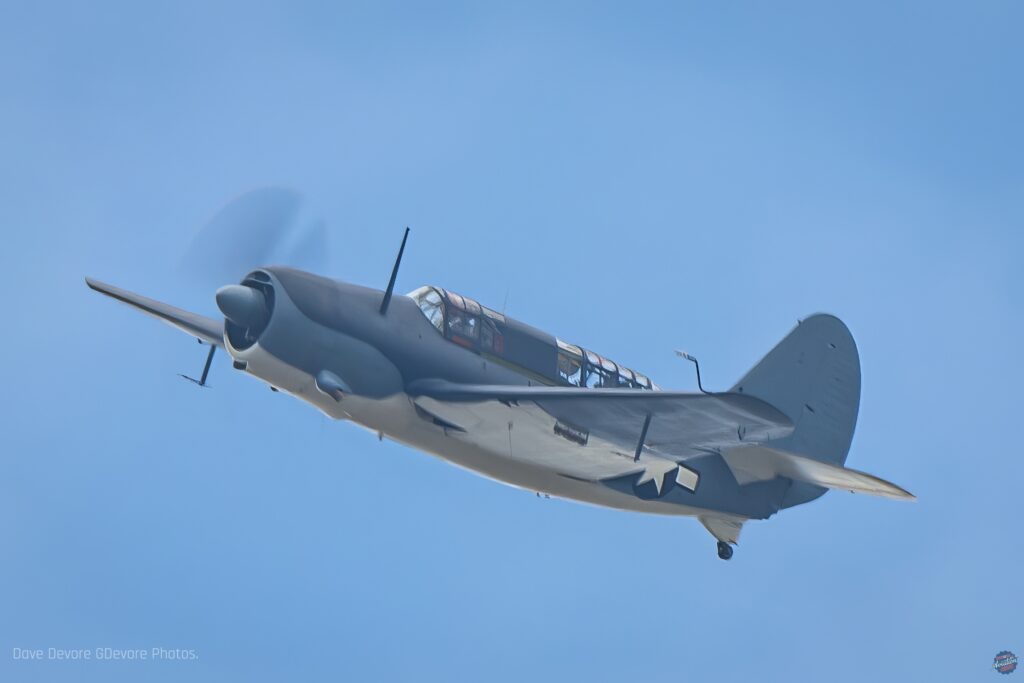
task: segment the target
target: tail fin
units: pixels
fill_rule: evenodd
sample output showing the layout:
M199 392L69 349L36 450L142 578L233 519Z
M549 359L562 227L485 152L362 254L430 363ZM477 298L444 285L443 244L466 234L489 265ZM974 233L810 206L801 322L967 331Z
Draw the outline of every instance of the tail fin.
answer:
M784 413L796 427L790 436L770 444L772 448L804 456L811 459L840 466L846 461L856 424L860 398L860 368L858 352L852 335L843 322L831 315L817 314L804 320L733 387L732 391L751 395L766 401ZM824 493L824 488L796 482L781 505L787 507L812 500Z

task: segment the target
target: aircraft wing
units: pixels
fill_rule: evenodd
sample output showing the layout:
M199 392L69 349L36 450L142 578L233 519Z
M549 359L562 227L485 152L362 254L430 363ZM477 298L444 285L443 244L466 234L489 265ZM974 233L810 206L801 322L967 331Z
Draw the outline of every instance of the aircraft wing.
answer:
M784 437L793 432L793 425L786 416L766 402L748 395L737 393L708 394L642 390L536 386L468 385L433 379L413 381L407 388L412 396L423 396L445 403L474 403L497 402L512 405L522 402L532 402L557 420L555 428L564 430L566 438L588 439L592 435L615 444L630 455L635 452L648 415L650 419L644 443L649 450L677 461L710 449L733 446L746 442L763 442Z
M223 348L223 325L221 321L187 311L87 277L86 284L92 289L136 308L201 340L209 344Z

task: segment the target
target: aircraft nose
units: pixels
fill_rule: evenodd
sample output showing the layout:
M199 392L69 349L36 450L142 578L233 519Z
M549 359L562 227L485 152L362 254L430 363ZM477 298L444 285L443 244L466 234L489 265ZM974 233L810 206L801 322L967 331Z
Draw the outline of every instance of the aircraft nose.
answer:
M227 319L240 327L247 329L260 328L266 321L268 309L264 294L256 289L241 285L234 284L222 287L216 291L216 302L218 307Z

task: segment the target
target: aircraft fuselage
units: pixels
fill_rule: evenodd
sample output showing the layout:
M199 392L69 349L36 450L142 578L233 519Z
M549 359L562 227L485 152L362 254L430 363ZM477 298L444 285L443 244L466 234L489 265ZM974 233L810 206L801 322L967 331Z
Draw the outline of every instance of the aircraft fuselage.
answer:
M592 438L585 445L557 436L556 421L536 405L496 403L450 412L441 404L407 394L406 387L417 379L442 379L456 383L524 386L537 382L537 372L523 372L444 338L409 297L395 296L386 317L378 313L382 292L284 268L268 268L256 272L262 283L249 278L249 284L266 288L273 307L264 328L249 336L228 321L224 342L237 367L277 389L309 403L332 418L350 420L370 430L496 480L531 491L614 508L661 514L696 515L707 507L743 517L765 518L777 510L779 482L762 482L765 496L749 489L742 494L722 460L713 453L693 458L693 470L701 474L691 490L682 486L655 498L638 497L632 487L605 481L637 472L639 467L659 467L661 459L644 454L640 462L614 445ZM603 453L601 481L595 479L588 453Z

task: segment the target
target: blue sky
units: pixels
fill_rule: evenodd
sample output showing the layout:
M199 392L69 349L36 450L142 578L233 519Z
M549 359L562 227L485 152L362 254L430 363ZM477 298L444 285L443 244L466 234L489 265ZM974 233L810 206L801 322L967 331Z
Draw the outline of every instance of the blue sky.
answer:
M0 677L12 680L594 680L992 680L991 659L1002 648L1024 653L1019 574L1022 462L1018 439L1024 202L1021 4L993 3L360 3L8 3L0 7L0 192L3 220L5 386L0 451ZM864 376L860 420L848 464L893 480L920 496L914 505L837 493L746 528L733 562L718 561L711 537L692 520L647 517L544 499L479 478L315 412L215 362L208 392L175 376L200 370L204 351L188 338L86 290L85 274L210 314L213 292L174 273L193 235L230 196L270 183L298 188L330 228L330 275L383 288L404 225L413 229L398 289L441 284L633 366L667 387L692 388L692 373L671 351L682 347L700 357L708 386L726 389L803 316L821 310L842 316L859 343ZM189 662L24 662L10 657L14 648L192 648L200 658Z

